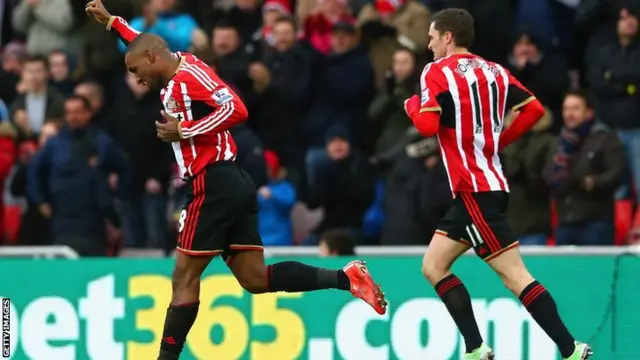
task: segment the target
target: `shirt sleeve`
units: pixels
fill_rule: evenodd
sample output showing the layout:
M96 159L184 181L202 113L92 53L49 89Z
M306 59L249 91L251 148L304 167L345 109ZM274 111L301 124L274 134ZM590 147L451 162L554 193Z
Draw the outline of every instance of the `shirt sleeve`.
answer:
M534 95L525 87L510 73L505 69L506 74L507 72L509 86L507 98L507 108L513 111L518 111L524 106L536 99Z
M420 106L419 113L430 112L442 112L441 105L438 100L438 96L447 91L447 83L446 78L442 70L432 63L426 65L421 75L420 81L421 91Z
M117 32L124 44L128 46L129 44L140 32L129 25L127 21L122 18L118 16L112 16L107 23L106 27L109 31L113 29Z
M198 135L213 132L221 132L227 130L236 125L245 121L248 116L248 112L245 106L242 102L225 84L221 84L209 91L199 91L200 94L204 93L209 94L209 99L193 98L188 89L198 88L199 85L194 85L190 83L176 81L172 87L172 93L169 98L174 99L179 105L181 111L178 114L178 119L181 120L179 127L180 136L184 139Z

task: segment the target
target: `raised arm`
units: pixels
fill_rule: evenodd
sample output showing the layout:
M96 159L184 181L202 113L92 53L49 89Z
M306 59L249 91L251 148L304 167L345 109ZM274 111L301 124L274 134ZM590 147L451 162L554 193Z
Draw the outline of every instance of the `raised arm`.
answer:
M98 22L105 25L108 30L115 30L124 43L128 45L140 32L136 30L128 24L126 20L118 16L114 16L109 13L104 6L101 0L93 0L86 4L85 11L86 13L91 16Z

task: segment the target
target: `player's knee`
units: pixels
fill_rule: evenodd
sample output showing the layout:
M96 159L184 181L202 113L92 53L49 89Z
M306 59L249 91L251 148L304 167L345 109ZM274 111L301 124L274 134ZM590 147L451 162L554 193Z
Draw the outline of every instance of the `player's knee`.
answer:
M436 259L432 259L428 257L424 257L422 265L422 273L433 285L439 281L448 273L449 269L449 265L443 262Z
M253 294L260 294L264 293L269 292L267 279L266 278L266 273L263 271L253 271L249 272L246 272L241 275L237 277L238 282L244 289Z
M506 288L510 290L513 293L517 295L529 284L533 281L533 278L526 268L523 266L515 266L506 268L500 271L496 271L501 278Z

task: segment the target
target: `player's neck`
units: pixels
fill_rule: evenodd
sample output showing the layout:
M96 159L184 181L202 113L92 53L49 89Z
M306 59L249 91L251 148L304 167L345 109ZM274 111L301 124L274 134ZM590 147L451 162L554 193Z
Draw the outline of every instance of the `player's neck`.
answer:
M162 76L165 83L166 84L168 83L175 74L179 68L181 64L182 60L180 57L177 57L172 54L168 54L170 55L166 57L166 65L167 63L166 69L162 72Z
M468 54L470 53L468 49L467 48L459 47L453 47L449 52L448 50L448 55L453 55Z

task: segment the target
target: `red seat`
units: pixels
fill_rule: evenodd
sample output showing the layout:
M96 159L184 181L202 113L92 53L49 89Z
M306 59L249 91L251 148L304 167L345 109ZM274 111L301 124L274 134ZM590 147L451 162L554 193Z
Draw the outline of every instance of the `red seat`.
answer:
M616 200L614 206L614 228L615 232L614 243L616 245L623 245L632 226L633 216L633 200Z

